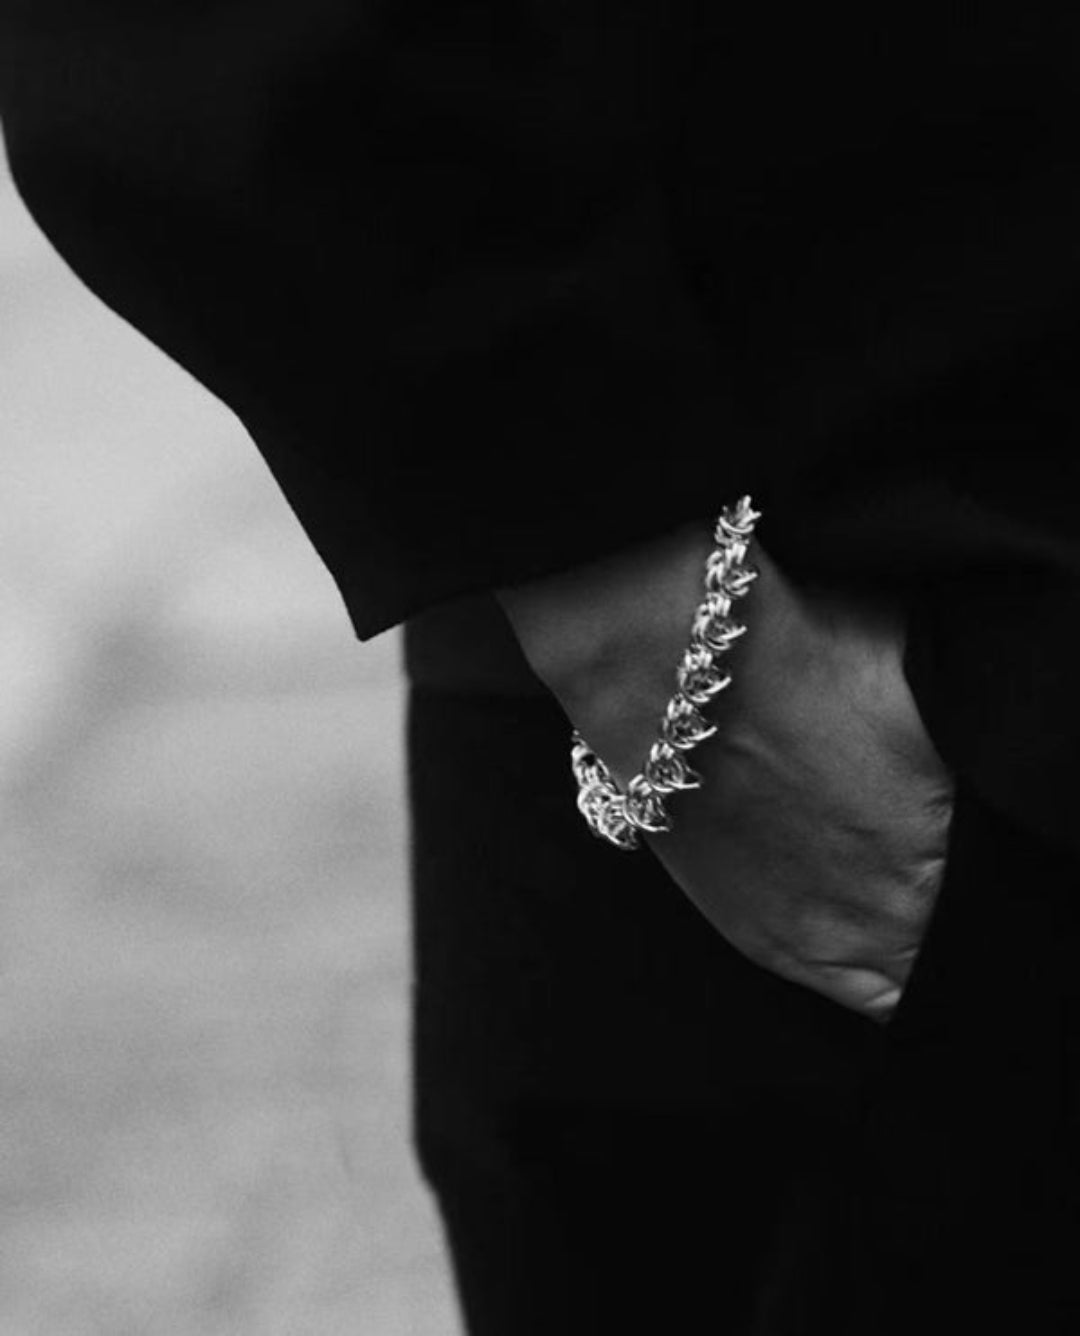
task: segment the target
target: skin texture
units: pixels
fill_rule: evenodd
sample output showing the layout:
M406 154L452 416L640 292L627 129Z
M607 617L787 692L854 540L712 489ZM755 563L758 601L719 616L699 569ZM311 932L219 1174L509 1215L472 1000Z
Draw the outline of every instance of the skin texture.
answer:
M895 1010L925 932L942 881L953 802L953 780L928 736L902 669L905 638L905 609L895 602L796 585L786 577L755 538L748 557L760 575L737 609L748 630L728 656L734 681L709 709L720 731L692 753L704 787L668 799L675 830L647 841L674 880L729 942L756 964L874 1020L885 1023ZM597 563L501 593L501 599L531 665L623 785L640 768L657 728L702 590L702 572L711 541L707 527L692 526Z

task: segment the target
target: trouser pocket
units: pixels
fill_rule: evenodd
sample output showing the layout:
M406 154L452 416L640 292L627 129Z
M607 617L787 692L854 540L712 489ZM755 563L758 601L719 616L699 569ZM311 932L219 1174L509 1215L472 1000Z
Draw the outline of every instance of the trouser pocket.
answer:
M956 781L939 889L914 962L896 1007L886 1024L887 1033L894 1037L903 1036L910 1029L917 1029L933 1011L933 1001L943 953L948 954L947 940L952 932L952 921L957 911L955 900L965 898L963 887L956 888L966 878L970 842L973 836L970 826L981 822L981 810L964 783Z
M1078 1317L1072 1312L1080 1198L1077 1188L1077 1129L1070 1091L1076 1081L1077 957L1080 947L1077 866L1071 854L1048 846L1010 822L959 781L940 898L903 997L883 1035L883 1061L868 1093L867 1116L859 1141L858 1226L849 1279L853 1318L849 1330L888 1333L926 1329L926 1314L934 1313L932 1332L966 1330L997 1320L1041 1332L1076 1331Z
M908 982L886 1031L891 1042L905 1044L948 1033L954 1038L993 1030L1010 1035L1026 1022L1035 1025L1059 1011L1068 980L1075 971L1077 868L1069 853L1051 847L1014 825L1005 815L987 806L962 778L957 783L941 889Z

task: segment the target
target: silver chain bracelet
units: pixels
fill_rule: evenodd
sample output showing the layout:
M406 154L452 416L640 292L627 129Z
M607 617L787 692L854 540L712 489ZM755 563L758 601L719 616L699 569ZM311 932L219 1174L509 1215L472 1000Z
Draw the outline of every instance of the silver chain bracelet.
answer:
M715 549L710 553L705 570L705 597L694 615L690 641L676 673L677 688L665 710L659 732L641 772L630 781L625 793L620 792L608 767L576 730L572 737L572 768L579 788L577 805L594 834L627 851L639 848L640 832L657 833L670 831L672 824L663 800L673 792L700 788L702 779L688 764L686 754L718 730L701 712L714 697L729 686L732 678L721 670L720 662L747 627L731 619L732 602L745 596L759 572L746 564L747 549L760 514L752 509L750 497L746 496L720 513L714 532Z

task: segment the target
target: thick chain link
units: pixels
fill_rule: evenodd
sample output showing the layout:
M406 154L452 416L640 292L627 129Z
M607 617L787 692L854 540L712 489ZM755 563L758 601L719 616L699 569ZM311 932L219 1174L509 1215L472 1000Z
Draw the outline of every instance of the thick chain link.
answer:
M745 596L759 572L745 561L759 513L754 511L748 495L732 506L721 511L714 532L715 547L705 565L705 596L693 618L690 643L676 671L676 690L664 712L657 737L641 770L621 793L608 767L576 730L572 737L572 769L579 788L577 804L593 833L626 851L639 848L640 834L668 832L673 824L663 801L672 792L700 788L701 778L687 762L687 753L718 731L701 711L732 682L729 674L723 671L720 662L747 628L731 617L734 603Z

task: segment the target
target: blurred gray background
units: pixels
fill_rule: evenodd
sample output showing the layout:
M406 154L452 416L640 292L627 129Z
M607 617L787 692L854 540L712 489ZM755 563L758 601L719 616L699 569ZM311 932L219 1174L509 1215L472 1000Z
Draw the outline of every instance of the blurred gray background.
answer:
M354 640L339 596L237 420L184 373L87 293L50 249L21 205L0 162L0 1336L457 1336L459 1329L437 1212L412 1160L407 1092L409 964L399 642L393 634L363 646Z

